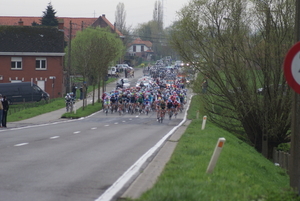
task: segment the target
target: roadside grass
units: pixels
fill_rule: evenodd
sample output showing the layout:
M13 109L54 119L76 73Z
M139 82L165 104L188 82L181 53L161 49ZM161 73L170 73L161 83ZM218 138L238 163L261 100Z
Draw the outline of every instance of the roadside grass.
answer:
M38 107L25 108L24 105L20 104L21 105L11 105L9 110L7 111L13 110L13 109L18 107L19 111L18 112L10 113L9 114L7 117L7 121L10 122L18 121L26 119L40 115L46 113L54 111L65 107L65 102L64 98L58 98L50 101L49 103L37 106ZM24 107L24 109L21 108Z
M252 147L240 140L230 133L214 125L208 121L205 130L201 130L202 118L196 119L198 109L202 116L199 97L195 96L192 101L188 117L193 120L185 132L180 139L172 156L154 187L143 194L137 201L230 201L286 201L299 200L291 190L289 186L289 178L285 171L265 158ZM219 137L224 137L226 141L215 168L213 174L207 174L206 170Z
M73 113L64 113L62 116L62 118L66 118L75 119L88 116L92 114L101 110L102 108L102 103L95 102L94 105L90 104L88 104L88 105L84 107L84 110L81 106L80 108L76 110L76 113L72 112Z

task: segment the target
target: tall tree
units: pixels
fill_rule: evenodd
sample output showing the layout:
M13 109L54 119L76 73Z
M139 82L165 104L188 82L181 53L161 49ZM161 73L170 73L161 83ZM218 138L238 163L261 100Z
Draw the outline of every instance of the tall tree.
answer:
M55 15L56 13L56 12L53 8L51 3L50 1L47 7L45 12L44 10L43 13L44 14L41 20L39 21L41 21L41 25L46 26L58 26L58 21Z
M126 29L126 14L125 7L124 3L120 2L119 2L116 8L115 15L115 19L116 27L122 34Z
M293 30L294 22L294 1L265 1L255 0L251 1L243 0L192 0L190 4L181 10L179 23L173 27L171 40L173 46L184 60L193 64L200 76L195 88L201 94L201 78L208 79L209 86L208 94L202 95L206 111L212 121L224 128L234 133L239 137L247 141L267 157L271 159L273 147L289 141L290 128L291 94L284 79L282 67L285 55L294 40Z
M161 1L157 1L159 0L155 1L155 3L153 13L153 21L157 22L158 33L159 31L160 33L163 29L163 15L164 15L163 11L163 7Z
M72 66L78 74L82 74L85 79L88 79L89 84L95 88L96 84L104 81L107 75L107 71L110 63L118 59L122 53L124 49L122 42L119 37L115 34L110 32L110 30L105 28L87 28L77 34L76 37L72 41L72 49L71 54L73 66ZM98 94L98 100L100 100L100 87L98 86L99 93ZM93 93L93 102L95 97Z

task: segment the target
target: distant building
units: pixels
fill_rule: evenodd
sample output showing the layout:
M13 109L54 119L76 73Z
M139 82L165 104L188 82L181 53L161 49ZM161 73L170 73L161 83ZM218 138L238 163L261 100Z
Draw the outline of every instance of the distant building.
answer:
M139 38L137 38L130 44L127 50L127 51L128 56L135 56L144 58L146 60L151 60L151 58L153 54L152 46L152 42L148 41L144 41Z

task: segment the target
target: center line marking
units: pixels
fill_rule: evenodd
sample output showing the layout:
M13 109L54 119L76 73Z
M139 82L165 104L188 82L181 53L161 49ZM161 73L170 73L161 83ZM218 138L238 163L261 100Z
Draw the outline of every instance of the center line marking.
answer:
M106 127L110 125L105 125Z
M77 134L81 132L82 131L76 131L72 133Z
M50 139L56 139L60 137L61 136L52 136L54 137L50 137Z
M118 122L117 122L113 124L118 124Z
M29 144L27 143L22 143L14 145L14 146L18 147L19 146L23 146Z
M97 127L92 127L94 128L90 128L93 130L97 129Z
M123 121L121 122L125 122L127 121Z

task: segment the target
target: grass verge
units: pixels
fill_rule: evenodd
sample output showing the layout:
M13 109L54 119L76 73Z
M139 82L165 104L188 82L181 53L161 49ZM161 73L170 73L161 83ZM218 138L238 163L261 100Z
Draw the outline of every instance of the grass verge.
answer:
M66 113L62 115L62 118L68 118L75 119L83 117L89 116L89 115L101 110L102 108L102 103L95 102L94 105L88 104L90 105L85 106L84 110L81 106L80 108L76 110L76 113L72 112L73 113Z
M42 114L54 111L65 107L65 102L64 98L56 98L58 99L51 100L48 104L40 105L36 107L27 108L14 113L8 115L7 117L7 121L9 122L13 122L22 120L37 116ZM22 107L22 105L17 105L18 107ZM10 108L9 111L13 109L11 108ZM15 105L14 106L15 108Z
M143 194L137 201L215 201L278 201L299 200L291 190L289 186L289 178L285 171L266 159L253 148L230 133L219 128L208 122L206 126L205 130L201 130L202 118L196 119L197 111L200 110L200 115L202 114L199 102L199 97L194 97L189 112L188 118L194 119L182 136L171 158L154 187ZM216 166L212 174L207 174L206 170L219 137L224 137L226 141Z

